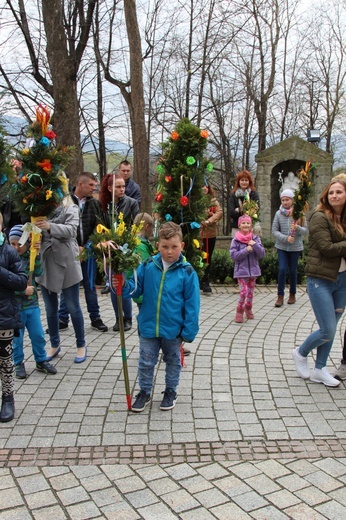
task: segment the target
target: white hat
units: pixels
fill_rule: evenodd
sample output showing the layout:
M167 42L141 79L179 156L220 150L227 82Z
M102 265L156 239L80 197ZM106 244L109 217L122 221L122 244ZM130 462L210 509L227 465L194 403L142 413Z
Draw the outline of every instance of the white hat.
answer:
M294 194L292 190L290 189L286 189L284 190L283 190L280 196L280 200L283 197L291 198L292 199L294 198Z

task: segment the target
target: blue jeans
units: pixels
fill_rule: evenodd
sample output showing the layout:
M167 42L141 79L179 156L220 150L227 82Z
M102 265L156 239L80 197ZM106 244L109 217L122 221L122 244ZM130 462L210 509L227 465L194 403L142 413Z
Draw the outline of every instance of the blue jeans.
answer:
M24 328L18 330L19 336L13 338L13 354L14 364L18 365L24 362L24 341L25 327L28 331L29 337L31 341L32 349L36 363L39 363L45 360L46 356L45 345L46 347L45 335L41 321L40 307L30 307L19 311Z
M278 249L278 295L284 295L285 288L286 282L286 278L287 270L289 270L289 276L290 294L296 294L297 277L297 273L298 261L302 251L286 251Z
M84 321L82 312L79 301L79 281L78 283L62 290L67 307L71 318L75 333L77 349L85 346ZM60 345L58 302L59 304L58 294L53 292L48 291L45 287L41 285L41 290L45 306L49 331L51 346L52 348L56 348Z
M317 348L315 368L320 369L326 366L327 361L333 342L336 331L338 321L339 321L346 305L346 271L339 274L336 282L329 281L321 278L308 277L307 282L307 288L311 304L318 324L320 328L309 335L299 348L299 352L302 356L306 357L313 349Z
M132 319L132 299L130 298L126 298L122 297L123 316L127 319ZM111 289L110 296L111 294L111 299L116 318L118 318L119 314L118 310L117 297L115 289Z
M96 263L94 257L88 259L88 261L82 261L81 264L83 279L82 281L84 290L88 313L91 321L93 321L98 318L100 318L100 313L96 289L95 287L96 269ZM69 322L69 313L65 301L63 292L60 297L59 318L62 322L67 323Z
M160 349L162 349L163 355L163 359L166 364L165 375L165 381L166 389L172 388L175 392L179 383L181 368L180 347L182 340L180 337L174 339L154 338L144 338L140 336L140 349L138 367L138 376L140 389L144 391L149 395L152 391L154 371L155 366L158 360Z

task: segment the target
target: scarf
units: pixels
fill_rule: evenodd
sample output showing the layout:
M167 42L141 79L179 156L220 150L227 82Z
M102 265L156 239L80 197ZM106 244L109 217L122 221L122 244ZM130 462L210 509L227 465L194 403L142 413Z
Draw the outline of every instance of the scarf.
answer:
M248 194L250 198L251 189L247 188L248 189L243 190L240 188L238 188L235 193L235 195L237 198L241 198L244 199L247 193Z
M282 214L287 217L290 217L292 213L293 207L289 208L291 209L286 209L281 205L279 209L281 213Z
M235 235L235 238L239 241L246 244L251 240L253 239L253 235L252 231L246 235L244 235L241 231L237 231Z

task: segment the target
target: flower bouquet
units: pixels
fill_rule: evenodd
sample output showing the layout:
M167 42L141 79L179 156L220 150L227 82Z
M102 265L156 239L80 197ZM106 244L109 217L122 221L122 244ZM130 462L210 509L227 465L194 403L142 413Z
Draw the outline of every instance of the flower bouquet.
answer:
M297 189L294 194L293 205L292 217L294 221L296 221L303 217L308 210L309 209L309 205L308 201L312 194L313 190L313 185L311 175L316 167L316 165L312 165L310 161L307 161L304 167L298 171L297 176L299 180L299 184Z
M104 272L111 280L112 273L122 276L123 273L129 270L133 270L141 263L141 256L134 251L141 242L137 235L143 226L143 222L127 227L123 219L123 215L121 212L110 230L101 224L97 225L96 230L90 237L89 242L90 248L87 248L82 253L81 258L86 260L86 255L90 254L90 249L94 253L96 262L100 272ZM122 283L119 283L118 288L121 292Z
M242 205L242 213L247 215L251 217L253 223L259 222L259 207L257 202L253 200L252 201L247 193L246 194L244 201Z
M30 271L33 272L37 250L35 245L40 239L41 230L35 226L35 219L42 216L47 217L57 208L68 193L68 182L63 171L68 164L73 153L73 147L57 147L55 141L56 135L50 124L51 115L47 107L41 104L35 108L36 116L32 124L28 126L26 143L24 148L17 152L17 158L21 163L18 181L12 188L12 195L15 206L22 216L30 218L31 222L24 225L23 229L22 244L26 241L30 232L32 233L30 260Z
M114 291L112 281L113 276L117 279L116 292L118 311L119 327L126 396L128 410L131 410L131 400L124 332L122 301L121 292L122 294L123 275L126 271L133 270L141 263L141 256L134 251L140 243L138 236L139 231L143 228L144 221L127 227L123 219L123 214L119 213L118 218L114 220L110 230L101 224L96 225L96 230L90 237L88 245L83 251L81 255L81 259L86 259L92 252L95 256L97 265L100 271L105 273L111 285L111 290Z

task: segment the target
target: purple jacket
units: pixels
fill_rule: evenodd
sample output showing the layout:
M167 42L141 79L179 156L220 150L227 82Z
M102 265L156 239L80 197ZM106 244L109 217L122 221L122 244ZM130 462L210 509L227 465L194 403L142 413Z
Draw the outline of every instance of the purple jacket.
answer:
M265 255L265 250L258 236L254 235L253 239L256 243L252 246L253 250L251 253L247 249L247 244L241 242L235 238L232 239L230 250L230 257L235 261L234 270L234 278L245 278L250 277L254 278L260 276L261 272L258 261Z

